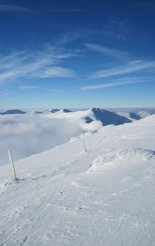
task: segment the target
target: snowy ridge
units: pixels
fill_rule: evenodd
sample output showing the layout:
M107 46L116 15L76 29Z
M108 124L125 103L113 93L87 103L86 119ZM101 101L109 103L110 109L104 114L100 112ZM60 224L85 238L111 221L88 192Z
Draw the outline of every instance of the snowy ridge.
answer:
M103 124L101 125L108 125L112 124L117 125L131 122L130 120L123 116L121 116L106 110L97 108L94 108L86 110L72 112L68 110L61 110L53 114L52 117L57 118L63 118L78 119L80 120L81 118L84 122L89 124L90 123L94 121L99 121Z
M114 125L118 125L131 122L132 121L125 117L124 117L103 109L96 108L92 108L92 109L85 110L72 112L68 110L60 110L51 115L49 115L50 118L63 119L68 119L72 121L79 122L79 125L86 131L96 131L102 127L104 125L109 125L113 124Z

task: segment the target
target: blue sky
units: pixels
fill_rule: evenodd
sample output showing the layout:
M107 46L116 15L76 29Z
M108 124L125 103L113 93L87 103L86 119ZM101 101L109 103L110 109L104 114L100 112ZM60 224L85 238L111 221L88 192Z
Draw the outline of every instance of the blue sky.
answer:
M80 1L22 0L0 0L0 108L21 108L88 107L155 107L155 49L154 45L155 41L155 0L138 0L116 1L112 0Z

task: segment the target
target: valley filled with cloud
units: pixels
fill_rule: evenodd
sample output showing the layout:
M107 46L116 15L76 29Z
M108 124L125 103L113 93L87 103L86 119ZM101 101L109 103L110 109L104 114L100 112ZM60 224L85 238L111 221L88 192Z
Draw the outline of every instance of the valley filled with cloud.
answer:
M0 165L5 164L9 162L7 154L8 149L12 150L13 155L16 160L30 155L36 153L46 150L63 143L69 141L70 137L76 136L83 132L79 124L74 121L74 123L66 119L50 119L47 115L27 114L22 115L6 115L0 116L0 147L1 145L0 152Z

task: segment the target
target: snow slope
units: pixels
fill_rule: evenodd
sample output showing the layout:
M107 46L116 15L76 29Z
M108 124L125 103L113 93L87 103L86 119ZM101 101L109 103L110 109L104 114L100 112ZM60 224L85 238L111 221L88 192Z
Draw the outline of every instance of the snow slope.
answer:
M49 151L44 152L19 161L15 164L19 180L16 184L10 177L10 166L0 167L0 245L6 246L19 245L28 245L81 246L104 246L154 246L155 244L155 171L155 114L139 121L127 124L117 126L111 125L103 127L93 134L84 134L70 142L54 148Z

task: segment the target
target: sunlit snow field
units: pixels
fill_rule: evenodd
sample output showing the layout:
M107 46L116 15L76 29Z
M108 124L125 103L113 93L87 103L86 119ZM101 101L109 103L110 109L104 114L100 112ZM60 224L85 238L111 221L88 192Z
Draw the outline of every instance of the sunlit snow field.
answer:
M7 246L35 245L74 246L92 246L96 245L101 246L110 246L114 245L119 246L155 246L155 171L155 114L140 120L119 125L110 125L101 127L98 121L92 122L88 132L79 136L72 138L70 142L64 144L39 154L33 155L15 163L18 181L14 182L11 171L10 165L4 165L0 167L0 245ZM64 118L62 112L56 118ZM92 111L86 112L89 118ZM86 128L86 123L80 122ZM68 115L67 118L73 117Z

